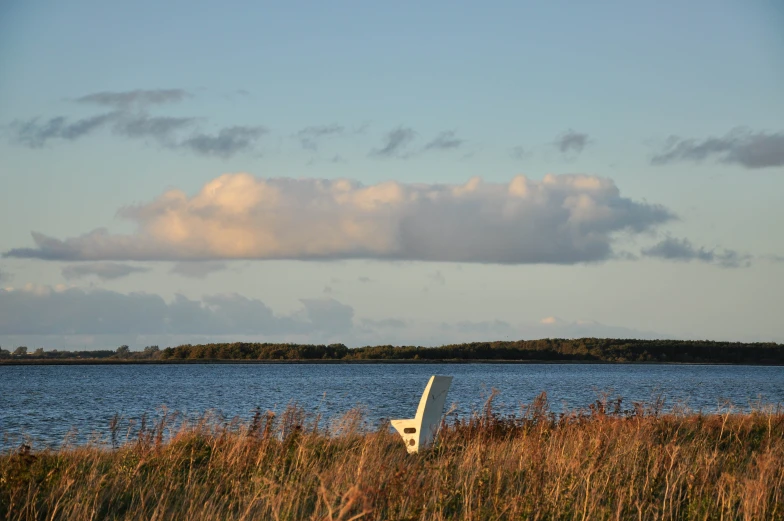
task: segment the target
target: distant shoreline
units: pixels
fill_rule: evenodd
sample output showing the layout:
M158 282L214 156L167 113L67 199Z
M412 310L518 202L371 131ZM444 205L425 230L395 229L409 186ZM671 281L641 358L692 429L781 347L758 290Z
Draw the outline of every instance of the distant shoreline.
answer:
M624 362L593 360L505 360L483 359L446 359L442 360L426 359L413 360L409 359L392 360L388 359L334 360L295 359L291 360L203 359L130 360L116 359L69 359L53 360L0 360L0 366L63 365L224 365L228 364L257 365L391 365L475 364L530 365L563 365L567 364L580 365L702 365L783 367L784 364L774 362L680 362L650 361L628 361Z
M70 351L46 351L40 347L31 352L23 345L13 350L0 350L0 365L72 365L153 364L456 364L566 364L648 364L652 363L769 366L784 366L784 344L669 340L611 339L583 338L477 342L433 347L380 345L350 348L343 344L307 344L244 342L200 344L185 344L174 347L147 346L141 351L132 351L126 344L114 350Z

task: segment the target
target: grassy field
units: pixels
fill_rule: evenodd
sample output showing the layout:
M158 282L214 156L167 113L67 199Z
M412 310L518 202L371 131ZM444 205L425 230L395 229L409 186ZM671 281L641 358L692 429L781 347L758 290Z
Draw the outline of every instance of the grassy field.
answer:
M784 410L769 407L742 414L728 410L721 414L667 413L638 404L626 411L619 403L597 402L588 409L558 416L550 412L544 394L513 418L494 415L489 403L485 411L465 419L450 418L434 447L417 455L407 455L401 440L385 427L373 431L363 427L361 411L355 411L328 425L292 406L281 415L259 414L251 421L218 422L208 419L185 425L163 419L157 425L137 427L131 437L116 423L104 443L37 452L25 448L0 456L0 519L144 519L316 519L320 520L393 519L428 520L451 519L675 519L757 520L784 519Z

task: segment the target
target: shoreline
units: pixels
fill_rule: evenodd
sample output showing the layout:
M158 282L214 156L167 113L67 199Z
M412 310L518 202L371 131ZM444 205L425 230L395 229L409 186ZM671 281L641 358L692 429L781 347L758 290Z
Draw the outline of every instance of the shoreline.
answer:
M505 360L483 359L468 360L458 359L431 360L423 359L416 360L404 359L323 360L319 359L266 360L244 359L197 359L151 360L100 359L63 359L61 360L0 360L0 366L78 365L223 365L227 364L244 365L283 365L287 364L298 365L308 364L317 365L372 365L397 364L408 365L459 364L550 365L576 364L583 365L695 365L730 366L782 367L784 364L773 362L742 363L722 362L687 362L637 361L619 362L596 360Z

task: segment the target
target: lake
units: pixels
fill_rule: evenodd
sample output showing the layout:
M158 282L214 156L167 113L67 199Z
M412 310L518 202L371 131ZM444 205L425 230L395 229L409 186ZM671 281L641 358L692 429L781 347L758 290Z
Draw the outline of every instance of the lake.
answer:
M709 413L730 402L740 409L747 409L759 400L768 404L784 403L784 367L693 365L503 364L218 364L214 365L84 365L0 366L0 446L5 449L18 446L25 436L37 447L58 445L73 428L76 441L86 441L93 431L106 436L111 418L117 413L125 419L156 418L162 406L195 418L209 410L229 418L251 419L254 409L280 411L292 402L329 420L358 405L365 409L368 423L375 425L386 419L412 417L430 374L452 375L454 379L447 398L447 406L454 405L454 413L464 416L480 409L493 387L499 391L494 408L503 414L520 412L520 403L528 403L542 391L547 392L553 411L586 407L603 394L623 397L625 409L635 401L651 403L662 396L666 409L678 404Z

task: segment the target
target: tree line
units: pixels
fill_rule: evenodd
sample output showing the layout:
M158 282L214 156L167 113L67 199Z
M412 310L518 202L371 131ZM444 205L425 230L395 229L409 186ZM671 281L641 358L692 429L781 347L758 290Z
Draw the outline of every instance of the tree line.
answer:
M784 364L784 344L670 340L649 340L596 338L554 339L482 342L446 345L439 347L401 346L384 345L349 348L342 344L317 345L311 344L236 342L232 343L188 344L160 349L156 346L147 346L141 351L132 351L125 345L113 350L79 351L44 351L41 347L30 354L23 345L12 352L0 348L0 359L37 360L80 359L162 360L174 362L180 360L285 360L326 361L395 360L402 361L475 361L480 360L503 361L650 362L760 364Z

